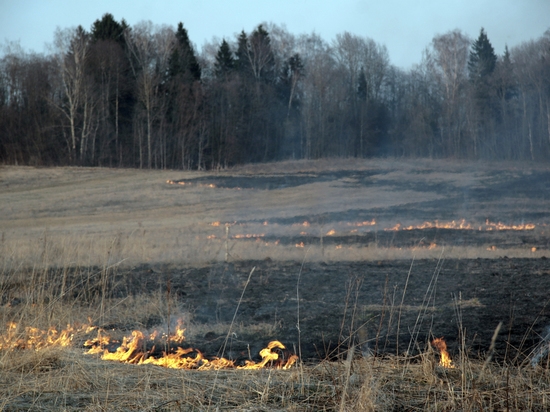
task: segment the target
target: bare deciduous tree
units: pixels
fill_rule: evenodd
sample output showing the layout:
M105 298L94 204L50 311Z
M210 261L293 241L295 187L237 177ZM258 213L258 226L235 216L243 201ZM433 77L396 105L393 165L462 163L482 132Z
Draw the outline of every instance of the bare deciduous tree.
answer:
M463 116L460 112L460 102L462 97L461 93L464 89L467 78L467 65L469 49L471 42L470 38L462 33L460 30L455 30L446 34L436 36L432 41L431 49L428 54L429 63L436 75L444 91L444 105L445 109L444 113L442 134L447 137L442 141L446 156L459 156L461 151L461 134L463 126Z
M168 26L155 26L149 21L144 21L136 25L125 33L133 71L137 85L137 95L144 111L147 145L147 168L153 168L153 124L164 116L166 99L162 92L161 83L163 77L167 70L168 60L174 44L174 30ZM141 153L141 140L140 142L140 167L143 167L143 157ZM138 133L139 141L142 134Z
M88 141L95 133L97 129L97 122L96 109L98 99L89 75L87 66L90 53L90 42L89 35L79 26L77 29L58 30L55 35L55 55L58 66L61 94L59 98L51 101L65 116L69 124L69 131L70 135L67 143L70 161L84 163L86 154Z

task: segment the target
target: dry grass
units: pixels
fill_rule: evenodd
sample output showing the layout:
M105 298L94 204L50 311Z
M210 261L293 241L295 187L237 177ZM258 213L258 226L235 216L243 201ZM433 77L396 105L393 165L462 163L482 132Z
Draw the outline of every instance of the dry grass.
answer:
M0 167L0 337L8 336L7 322L17 322L16 337L25 337L25 327L46 328L88 323L146 328L151 319L164 319L168 310L186 316L186 309L166 300L164 294L113 296L114 275L120 266L144 263L173 263L194 265L224 258L227 247L232 259L329 260L407 259L440 256L443 249L358 247L326 248L316 245L307 248L233 239L226 243L224 226L212 226L212 222L259 221L245 226L231 225L231 234L261 232L264 219L360 208L367 198L371 207L393 206L404 201L417 202L438 198L438 193L396 192L384 183L376 188L350 189L343 185L319 182L296 188L244 192L193 187L184 191L165 184L166 180L196 178L199 173L73 168L47 169ZM238 370L208 371L174 370L151 366L107 362L83 353L83 336L76 333L70 347L50 346L39 350L21 349L0 349L0 410L178 411L231 410L248 411L301 410L354 411L417 410L447 411L508 410L549 410L550 376L547 368L488 362L469 358L467 347L454 354L456 369L438 367L438 356L428 345L419 356L350 357L348 361L324 361L313 365L300 364L287 372L270 369L254 371ZM303 173L352 168L359 170L396 168L395 161L346 162L291 162L281 165L252 165L221 173L266 174L286 171ZM496 165L446 164L435 164L443 170L427 177L455 185L482 184L484 173ZM411 170L434 169L433 161L401 162L398 170L388 173L384 179L412 179ZM500 252L483 248L455 247L444 252L447 257L493 257ZM299 234L304 228L280 225L268 228L274 233ZM539 256L543 253L520 248L506 250L507 256ZM205 332L188 317L188 338ZM309 232L320 235L332 228L319 224L307 227ZM209 330L227 331L227 325L212 325Z
M234 259L313 260L345 261L391 259L436 258L441 255L442 247L382 248L375 243L363 246L321 247L317 240L308 246L309 253L293 244L276 243L277 236L297 236L304 232L318 240L332 230L339 234L349 234L348 222L313 222L306 229L298 224L272 224L270 220L308 215L386 208L404 204L413 205L443 197L435 191L396 190L392 182L441 183L457 189L482 186L497 166L472 163L465 164L448 162L375 160L371 161L347 160L320 160L249 166L220 172L219 176L281 175L287 173L329 173L344 170L370 170L375 172L372 186L349 186L346 179L331 181L316 181L296 187L289 187L272 190L234 190L193 186L184 188L166 184L167 180L190 179L206 175L200 172L152 171L88 168L62 168L40 169L25 167L0 167L0 253L7 257L3 263L16 268L21 262L52 265L60 267L78 264L85 266L98 265L183 262L197 264L225 259L226 247ZM532 252L530 247L510 247L503 251L488 246L482 247L455 246L445 249L445 255L451 258L493 258L505 254L509 257L539 257L545 255L543 249ZM516 210L545 210L546 206L537 199L515 198L512 192L500 202ZM392 227L398 222L404 225L423 223L398 216L394 220L378 221L375 230ZM527 173L536 166L514 165L507 173ZM262 234L270 238L236 239L231 237L239 235ZM485 216L456 216L470 220L485 221ZM227 243L224 223L231 223L230 238ZM546 228L536 227L544 236ZM221 222L221 226L213 226L212 222ZM491 209L497 206L488 204L486 208Z
M550 396L550 376L547 370L498 365L492 365L482 370L482 364L471 361L457 365L457 369L445 369L436 365L436 357L429 349L420 358L413 360L391 357L380 359L363 358L354 360L348 373L343 362L324 362L286 371L268 370L251 371L235 370L213 372L166 369L152 366L140 366L105 362L69 349L51 349L38 352L11 352L8 363L5 354L0 363L1 408L6 411L25 410L74 410L121 411L128 410L173 411L234 410L243 411L304 410L353 411L427 410L433 411L522 410L547 410ZM342 399L344 386L347 394Z

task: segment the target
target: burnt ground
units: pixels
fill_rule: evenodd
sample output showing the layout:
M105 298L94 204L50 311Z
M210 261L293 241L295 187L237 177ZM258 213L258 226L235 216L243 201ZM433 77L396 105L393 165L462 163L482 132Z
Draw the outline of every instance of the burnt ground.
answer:
M260 190L267 191L307 185L311 183L327 182L350 189L383 187L388 188L397 193L409 191L436 193L443 198L421 202L409 202L405 195L400 203L389 207L368 207L368 199L365 199L365 207L361 209L350 209L343 211L298 215L282 218L272 218L269 222L283 224L300 223L306 221L328 224L332 222L372 219L393 221L402 219L431 220L450 220L463 218L485 222L485 220L521 223L532 221L538 222L550 220L550 212L546 207L540 208L540 202L550 201L550 170L546 169L537 170L507 169L500 168L491 170L470 171L471 176L464 181L456 181L443 177L438 177L438 168L420 167L407 172L407 178L392 175L393 169L355 170L344 170L321 172L302 172L262 175L236 175L224 176L214 175L185 180L186 185L212 185L221 189ZM459 178L462 169L448 173ZM241 220L240 223L250 223L255 220ZM177 186L170 189L187 190ZM255 221L261 222L263 218Z
M347 349L350 334L363 351L369 350L378 354L396 354L409 350L411 354L425 349L426 342L435 337L445 337L451 352L457 353L461 331L465 335L466 345L473 357L484 356L490 346L492 335L499 322L504 323L496 342L496 359L523 360L540 340L540 335L550 323L549 295L550 285L550 260L546 259L471 259L399 261L315 263L254 261L219 264L198 268L163 267L161 276L144 266L119 275L118 282L124 294L130 289L135 293L164 289L170 283L170 293L192 313L192 322L205 325L230 324L244 289L244 294L237 313L236 323L255 332L231 336L226 355L238 359L247 357L247 350L256 353L270 340L279 339L290 348L301 346L302 359L311 360L335 356L339 349ZM209 354L218 354L226 335L208 331L202 336L195 336L190 344ZM261 333L253 328L254 324L272 325ZM245 290L245 285L252 268L256 268Z
M397 191L425 191L442 195L436 200L398 204L383 208L369 208L269 218L270 223L289 225L305 221L323 223L370 220L418 222L464 218L481 225L487 221L515 224L536 223L538 230L462 230L429 228L404 231L367 230L324 237L324 245L376 245L383 248L403 248L435 244L448 246L497 247L500 252L494 259L456 259L392 260L353 262L291 262L270 260L217 263L195 268L170 266L158 267L141 266L119 275L118 282L130 293L145 293L152 290L164 290L170 283L170 292L192 315L192 322L206 326L230 323L237 310L236 322L253 330L255 324L270 325L260 331L231 335L225 355L235 358L246 357L248 350L255 354L270 339L279 339L290 348L301 349L302 358L308 360L330 357L347 348L351 341L358 344L364 353L419 353L433 337L445 337L451 352L457 354L462 335L471 355L483 357L489 349L495 328L502 321L502 327L496 341L495 359L524 360L539 342L550 322L550 262L543 254L550 246L546 228L550 215L546 206L550 192L550 172L546 170L498 170L487 172L472 185L454 185L444 181L431 181L421 178L433 170L414 170L419 179L398 180L384 177L390 170L301 173L264 176L211 176L185 181L193 185L214 185L218 188L250 190L270 190L322 181L330 181L351 187L382 185ZM211 354L219 353L226 335L212 330L194 338L193 345ZM309 235L267 235L265 241L276 240L283 244L320 244L321 238ZM535 248L539 251L537 258L507 258L505 249L514 247ZM260 223L262 218L239 223ZM245 284L253 267L255 272Z

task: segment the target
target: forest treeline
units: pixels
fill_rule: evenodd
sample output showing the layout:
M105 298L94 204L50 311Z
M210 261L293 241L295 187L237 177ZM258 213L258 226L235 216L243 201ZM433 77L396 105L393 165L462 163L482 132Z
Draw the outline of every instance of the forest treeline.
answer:
M390 65L387 49L371 39L344 32L329 43L315 34L294 35L274 24L258 25L250 34L243 31L235 38L206 44L199 54L194 48L182 23L175 28L143 22L131 27L107 13L90 28L57 29L49 55L29 53L15 47L6 50L0 61L0 164L47 165L75 165L148 168L211 169L244 163L306 158L383 156L484 159L544 160L550 158L550 29L540 37L497 54L483 28L476 40L457 30L435 36L424 52L421 63L406 71Z

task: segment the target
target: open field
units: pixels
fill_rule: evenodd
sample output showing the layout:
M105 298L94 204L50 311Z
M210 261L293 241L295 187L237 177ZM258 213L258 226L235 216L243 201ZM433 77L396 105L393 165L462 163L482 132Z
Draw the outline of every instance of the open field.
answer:
M2 245L19 261L42 255L34 253L48 243L58 245L49 254L50 263L65 264L67 259L75 259L81 264L102 264L106 253L110 253L111 261L124 260L127 264L154 263L198 264L223 259L225 254L225 223L230 224L230 255L239 260L271 258L278 260L303 260L306 253L295 246L295 239L311 248L305 259L341 261L425 257L438 257L445 246L446 257L498 257L503 253L485 249L492 246L505 248L507 257L540 257L546 253L550 217L547 208L550 171L544 167L508 166L420 161L328 161L300 162L245 167L215 174L194 172L64 168L43 169L4 167L0 173L0 225ZM509 232L476 233L452 231L450 239L441 229L435 238L433 233L405 234L409 241L400 242L399 233L383 231L398 224L405 226L433 222L459 222L463 219L474 228L489 222L519 225L536 222L535 231L524 231L518 236L511 237ZM435 243L432 249L421 248L421 241ZM167 180L187 182L189 185L167 184ZM332 246L321 250L322 237ZM338 239L348 246L337 250Z
M345 159L253 165L218 172L149 171L117 169L0 167L0 381L0 409L11 410L472 410L547 410L550 393L550 381L542 344L550 322L550 207L550 167L543 165L386 160L363 161ZM205 360L186 370L104 361L101 354L85 355L84 342L100 332L113 338L105 347L112 352L133 330L171 336L179 319L186 331L182 348L199 349L211 362L220 355L234 363L230 369L202 371ZM260 350L276 339L287 347L276 350L282 360L296 353L301 359L288 370L233 370L251 361L261 362ZM456 368L438 367L439 354L429 341L444 335ZM28 343L33 339L58 336L47 328L61 329L73 324L69 345ZM151 360L175 348L161 338L154 345L140 342ZM96 325L92 333L75 326Z

